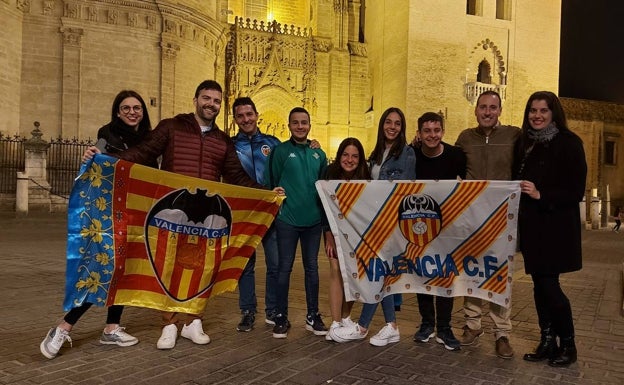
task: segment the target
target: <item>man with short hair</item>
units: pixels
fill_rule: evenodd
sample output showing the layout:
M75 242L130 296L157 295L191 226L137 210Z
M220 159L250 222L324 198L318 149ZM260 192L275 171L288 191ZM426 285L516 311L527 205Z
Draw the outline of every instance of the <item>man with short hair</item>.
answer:
M270 188L282 185L287 196L275 220L278 242L279 267L277 289L277 299L278 313L273 330L273 338L286 338L290 324L288 317L288 297L290 278L298 244L300 244L304 273L307 309L305 328L317 335L326 335L327 331L318 309L319 276L318 271L318 256L322 231L321 222L323 211L315 185L316 181L324 175L327 164L326 154L320 149L311 148L308 136L311 128L310 115L304 108L296 107L289 114L288 125L291 135L290 139L276 146L269 159L269 164L265 172L265 180Z
M477 128L470 128L461 132L455 145L461 148L466 155L467 161L466 179L473 180L511 180L512 176L513 152L514 145L521 132L519 127L503 125L498 120L502 111L501 99L499 94L494 91L485 91L479 96L475 109L475 114L478 124ZM494 329L496 341L495 348L497 356L507 359L513 357L513 350L509 342L509 335L511 331L511 303L508 308L503 306L490 302L490 316L494 322ZM459 338L462 345L472 345L483 333L481 321L483 312L483 300L472 297L464 297L464 310L466 322L463 333Z
M252 99L248 97L239 97L233 103L232 112L239 131L233 139L239 159L248 175L259 183L263 182L265 168L268 158L275 147L282 142L274 136L260 132L257 123L259 115ZM270 325L275 325L276 307L276 290L278 267L278 249L276 232L272 224L262 240L266 265L265 322ZM255 272L256 252L250 258L239 280L239 305L242 316L241 321L237 326L237 330L243 332L251 331L255 322L255 315L257 311L257 302L255 288Z
M417 138L412 142L421 144L414 147L416 158L416 177L420 180L454 180L458 178L464 179L466 175L466 156L460 148L450 145L442 141L444 134L444 122L442 116L433 112L426 112L418 120ZM455 351L460 350L460 342L455 338L450 325L453 303L453 297L447 297L435 296L427 294L417 293L418 308L422 318L421 326L414 336L414 341L425 343L435 336L436 342L443 344L447 350Z

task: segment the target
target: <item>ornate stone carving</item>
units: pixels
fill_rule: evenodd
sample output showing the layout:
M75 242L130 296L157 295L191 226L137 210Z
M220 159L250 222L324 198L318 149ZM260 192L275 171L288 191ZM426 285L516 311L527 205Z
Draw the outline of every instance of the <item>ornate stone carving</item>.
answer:
M314 50L318 52L328 52L332 48L332 44L330 39L325 39L316 37L313 41L314 46Z
M334 5L333 3L334 11L337 13L346 13L348 9L348 1L346 0L334 0Z
M164 30L163 32L177 35L177 23L174 21L170 19L165 19L164 22Z
M147 28L150 30L154 30L156 27L156 22L157 18L153 15L148 15L146 18Z
M138 23L138 14L136 13L129 13L128 16L128 26L132 27L136 27Z
M95 7L92 6L88 8L88 20L93 22L97 22L98 20L98 9Z
M180 46L176 44L170 43L161 43L162 55L162 59L165 60L174 60L177 58L177 54L180 50Z
M351 55L356 56L367 57L367 48L366 44L357 42L349 42L348 45L349 51Z
M55 0L44 0L43 5L43 10L42 8L43 15L50 16L52 16L55 6Z
M63 33L63 41L65 46L81 47L81 40L84 33L84 30L80 28L69 28L61 27L59 32Z
M29 13L30 11L30 0L17 0L16 6L18 10L19 10L25 13Z
M620 123L624 123L624 105L605 102L576 99L560 98L567 118L572 120L591 121L600 121Z
M64 17L73 18L75 19L80 18L80 9L77 3L73 2L67 2L69 3L65 3L64 13Z
M119 12L119 11L115 9L110 9L112 10L108 10L108 15L107 20L108 24L118 25L116 24L118 24Z

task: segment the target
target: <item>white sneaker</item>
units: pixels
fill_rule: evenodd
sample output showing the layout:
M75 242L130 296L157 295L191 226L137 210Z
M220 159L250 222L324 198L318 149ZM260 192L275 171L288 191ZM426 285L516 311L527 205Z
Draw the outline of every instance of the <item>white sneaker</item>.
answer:
M354 327L358 324L356 322L352 321L353 320L349 317L345 318L342 318L341 323L340 321L341 326L350 327Z
M398 328L394 329L390 323L388 323L374 336L369 340L370 344L377 346L385 346L389 343L394 343L399 342L400 336Z
M40 345L40 351L45 357L49 359L53 359L57 354L64 343L66 341L70 343L70 346L72 346L72 341L69 335L69 332L63 329L57 327L49 330L46 336Z
M340 343L343 343L351 341L364 339L367 336L368 332L367 330L364 334L361 333L361 329L359 325L355 322L354 326L343 326L330 330L330 335L333 340Z
M332 337L330 335L331 330L337 328L341 326L341 323L336 321L332 321L332 325L331 323L328 333L325 335L325 339L328 341L333 341Z
M184 325L180 335L183 337L192 340L194 343L202 345L207 344L211 341L208 335L204 333L202 325L202 319L194 319L190 325Z
M118 326L111 333L107 333L103 331L99 342L102 344L109 345L114 344L123 347L131 346L136 344L139 342L137 338L125 332L125 328Z
M175 347L177 336L177 332L178 330L176 324L170 324L163 327L161 336L157 342L157 348L163 350L167 349L171 349Z

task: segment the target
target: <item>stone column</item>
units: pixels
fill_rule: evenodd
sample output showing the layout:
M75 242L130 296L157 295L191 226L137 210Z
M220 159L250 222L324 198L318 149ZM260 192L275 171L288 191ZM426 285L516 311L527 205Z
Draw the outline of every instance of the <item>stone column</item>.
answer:
M176 63L177 55L180 50L180 46L178 44L170 42L169 43L161 42L161 56L162 60L161 81L161 93L160 116L170 117L174 115L175 109L175 97Z
M19 182L24 183L24 179L28 178L28 189L21 188L17 190L16 203L16 215L26 215L29 211L50 212L51 208L50 191L50 186L47 180L47 152L50 144L41 138L42 134L39 128L39 122L34 122L35 128L31 133L32 137L24 142L25 154L25 171L18 174Z
M62 68L62 74L63 78L62 85L62 117L61 128L63 137L80 137L79 129L80 125L80 106L81 62L82 56L81 43L84 32L82 28L69 28L63 27L59 30L63 35Z

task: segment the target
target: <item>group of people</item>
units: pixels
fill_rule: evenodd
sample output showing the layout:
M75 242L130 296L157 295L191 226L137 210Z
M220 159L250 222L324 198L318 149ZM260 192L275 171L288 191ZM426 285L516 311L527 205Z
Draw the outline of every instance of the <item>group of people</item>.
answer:
M308 111L301 107L294 107L287 118L291 137L283 142L259 130L257 123L259 114L253 101L247 97L236 98L231 110L239 131L232 139L217 127L215 120L221 108L222 88L217 82L208 79L198 86L193 100L196 111L162 120L152 131L144 101L135 91L121 91L113 101L111 122L99 130L98 136L107 142L104 151L125 160L156 167L160 158L160 169L196 177L250 187L270 189L287 197L262 241L266 266L265 323L272 325L274 338L286 338L291 325L288 316L288 298L290 279L299 243L303 265L307 310L305 328L315 334L340 343L365 339L379 303L364 303L357 321L350 319L353 303L345 301L337 246L314 186L319 179L360 180L413 180L417 179L520 180L521 196L518 221L519 247L523 255L526 273L531 275L534 285L534 297L541 334L540 342L535 351L524 355L526 361L548 361L551 366L567 366L577 360L570 302L560 288L559 275L581 269L581 228L579 206L584 194L587 168L581 140L568 127L560 101L555 94L545 91L536 92L527 100L522 127L506 126L499 122L502 107L500 95L489 90L479 96L475 109L478 127L462 130L454 146L443 141L445 130L443 116L428 111L419 118L416 137L408 145L404 112L394 106L385 110L379 121L375 147L367 158L360 140L349 137L341 142L330 165L318 142L310 139L311 121ZM433 338L449 350L459 350L461 345L472 345L484 332L482 324L484 300L464 296L463 308L465 319L462 334L455 338L450 324L454 298L417 294L417 301L422 320L413 340L424 344ZM202 325L202 314L163 313L163 330L156 346L160 349L174 348L181 324L181 336L201 345L211 342ZM257 311L254 274L256 257L252 254L239 280L240 333L253 330ZM63 321L48 332L40 347L44 357L54 358L64 343L71 342L69 331L92 304L85 303L66 314ZM508 359L515 355L508 338L511 332L511 308L489 303L489 313L494 323L495 351L499 357ZM397 294L384 297L381 302L385 326L368 340L372 345L383 346L401 340L396 317L402 298ZM123 306L110 306L100 343L130 346L139 342L119 325ZM327 328L319 311L319 286L318 259L321 237L330 266L328 287L331 324ZM90 147L84 154L85 161L101 151L97 147Z

